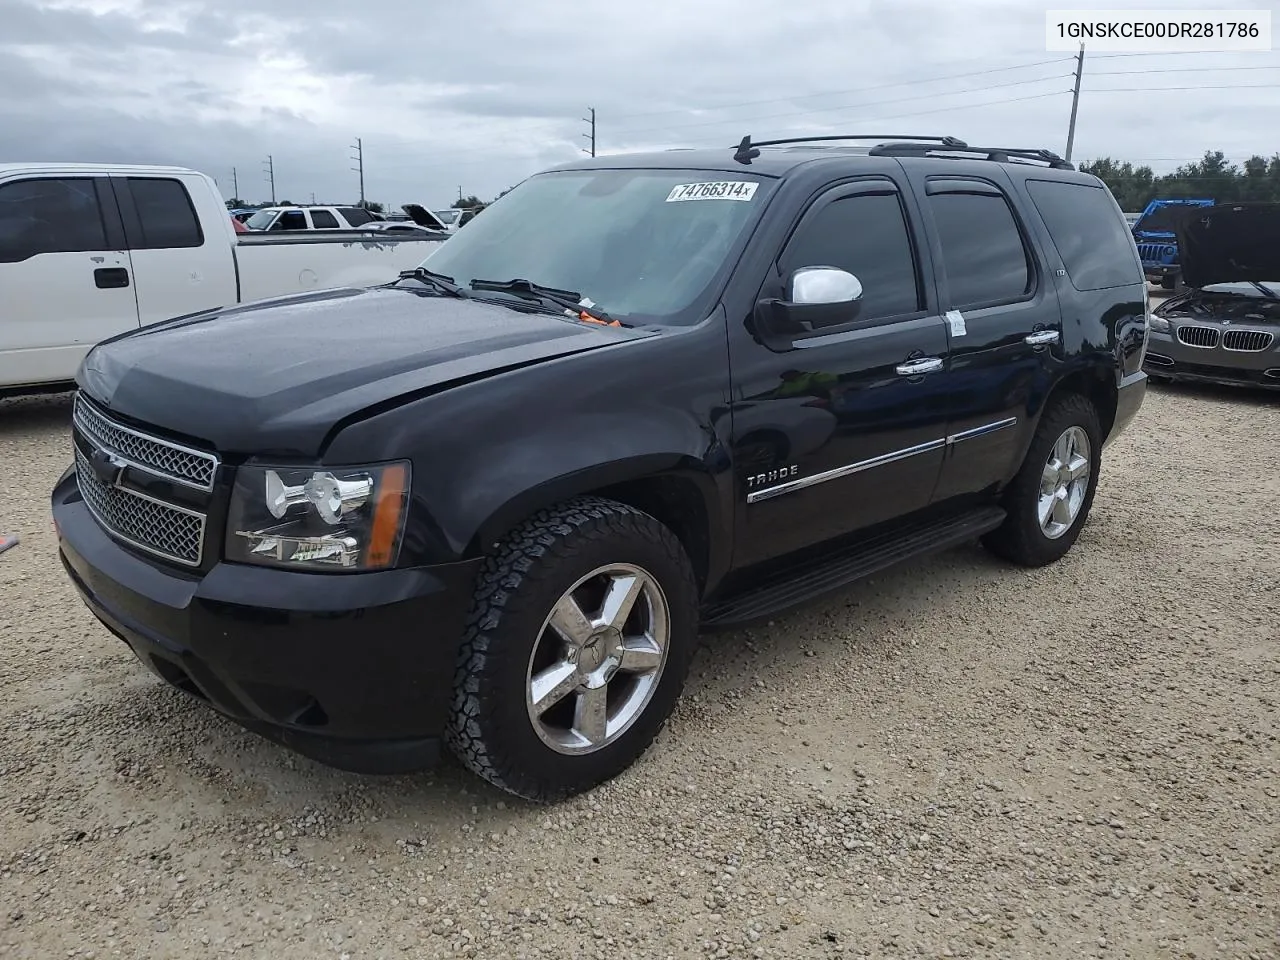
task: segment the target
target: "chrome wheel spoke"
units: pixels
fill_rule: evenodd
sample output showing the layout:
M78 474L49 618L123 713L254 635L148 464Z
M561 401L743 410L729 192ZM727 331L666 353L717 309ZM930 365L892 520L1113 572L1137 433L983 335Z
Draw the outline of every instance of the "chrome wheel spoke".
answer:
M620 669L632 673L643 673L657 669L663 663L663 650L650 636L625 638L621 660Z
M1054 521L1065 526L1070 524L1073 518L1073 513L1072 506L1068 497L1065 495L1055 497L1052 509L1052 516Z
M1078 454L1067 465L1070 477L1073 482L1087 479L1089 472L1089 460L1085 457Z
M1041 485L1041 491L1042 495L1052 495L1056 487L1060 473L1056 458L1051 458L1045 466L1042 472Z
M1050 523L1055 501L1052 493L1051 493L1040 498L1037 505L1039 522L1042 528L1047 528Z
M585 643L592 633L592 624L570 592L561 597L551 615L550 624L568 645L579 645Z
M612 626L621 632L631 613L636 601L645 585L644 579L635 575L620 575L612 578L603 601L600 620L606 625Z
M576 666L566 661L561 661L545 669L534 676L530 684L531 698L531 709L539 716L566 697L580 685L580 680Z
M588 744L595 745L602 743L606 739L608 723L607 712L607 685L593 688L584 688L578 693L575 708L573 724L573 732Z

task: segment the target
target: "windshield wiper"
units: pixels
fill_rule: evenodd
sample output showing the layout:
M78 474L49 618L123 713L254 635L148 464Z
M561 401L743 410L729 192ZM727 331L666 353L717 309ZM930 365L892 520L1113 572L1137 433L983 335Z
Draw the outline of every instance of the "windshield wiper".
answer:
M583 295L578 292L539 285L519 278L506 281L500 281L473 279L470 284L471 290L502 292L564 308L580 319L591 320L607 324L621 326L621 323L593 304L589 306L585 303Z
M423 267L418 267L413 269L400 272L397 280L410 279L416 279L452 297L465 298L469 296L466 290L456 284L453 278L429 270Z
M1280 299L1280 296L1273 290L1261 283L1256 281L1250 281L1264 296L1270 299Z

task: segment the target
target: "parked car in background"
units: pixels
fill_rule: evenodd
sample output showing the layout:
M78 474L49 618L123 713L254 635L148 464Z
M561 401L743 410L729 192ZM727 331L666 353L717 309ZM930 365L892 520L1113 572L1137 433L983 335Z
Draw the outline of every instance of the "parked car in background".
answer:
M369 285L387 282L420 263L442 241L444 234L377 235L348 232L238 234L213 179L187 168L77 164L0 164L0 288L5 300L0 315L0 393L65 388L88 350L101 340L181 315L324 287Z
M1107 444L1128 427L1143 401L1147 287L1120 209L1104 184L1046 151L973 148L951 138L877 144L870 151L835 142L741 144L739 148L586 158L527 178L438 248L419 270L378 289L328 291L174 321L99 344L79 372L73 459L51 494L62 559L86 606L158 676L256 731L332 765L363 771L405 771L433 763L445 741L471 771L522 797L550 801L612 778L647 750L679 698L700 631L764 619L905 559L979 538L1000 558L1038 568L1069 552L1088 519Z
M1194 217L1183 218L1177 228L1183 278L1188 290L1154 307L1150 321L1151 333L1143 368L1153 377L1280 389L1280 203L1239 203L1200 208Z
M346 207L314 205L310 206L282 206L261 208L248 217L245 222L250 231L270 232L275 231L339 230L349 230L380 221L378 216L360 207L350 206Z
M1151 200L1131 228L1147 280L1158 283L1163 289L1177 289L1180 278L1179 256L1175 229L1177 224L1187 213L1214 203L1213 199L1195 198L1166 198Z
M437 239L447 239L449 232L445 225L430 211L417 204L407 204L402 206L403 216L395 219L388 218L367 224L362 229L385 233L431 233Z

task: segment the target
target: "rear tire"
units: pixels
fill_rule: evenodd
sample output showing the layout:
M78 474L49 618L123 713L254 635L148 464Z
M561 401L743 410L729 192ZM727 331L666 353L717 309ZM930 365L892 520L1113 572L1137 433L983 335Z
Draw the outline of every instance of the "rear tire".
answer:
M1099 474L1102 437L1097 413L1092 403L1080 394L1070 394L1052 402L1042 417L1021 469L1005 492L1002 502L1009 514L1001 527L983 537L983 544L996 555L1025 567L1039 567L1055 562L1069 551L1087 520L1096 489Z
M589 789L621 773L645 752L671 713L682 690L698 634L698 595L693 568L677 537L656 519L627 505L596 497L584 497L534 515L510 533L482 566L456 669L452 718L446 735L451 749L471 771L508 792L538 802L554 801Z

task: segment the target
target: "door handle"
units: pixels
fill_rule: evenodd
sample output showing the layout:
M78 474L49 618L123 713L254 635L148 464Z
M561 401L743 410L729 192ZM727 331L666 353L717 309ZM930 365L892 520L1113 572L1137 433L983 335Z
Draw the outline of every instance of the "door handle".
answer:
M114 267L112 268L98 268L94 270L95 285L100 289L123 288L129 286L129 274L127 268Z
M1041 330L1027 335L1024 339L1027 344L1035 346L1044 345L1058 342L1060 338L1059 332L1055 330Z
M901 376L916 376L940 370L943 366L943 360L939 358L924 358L899 364L896 368L897 374Z

